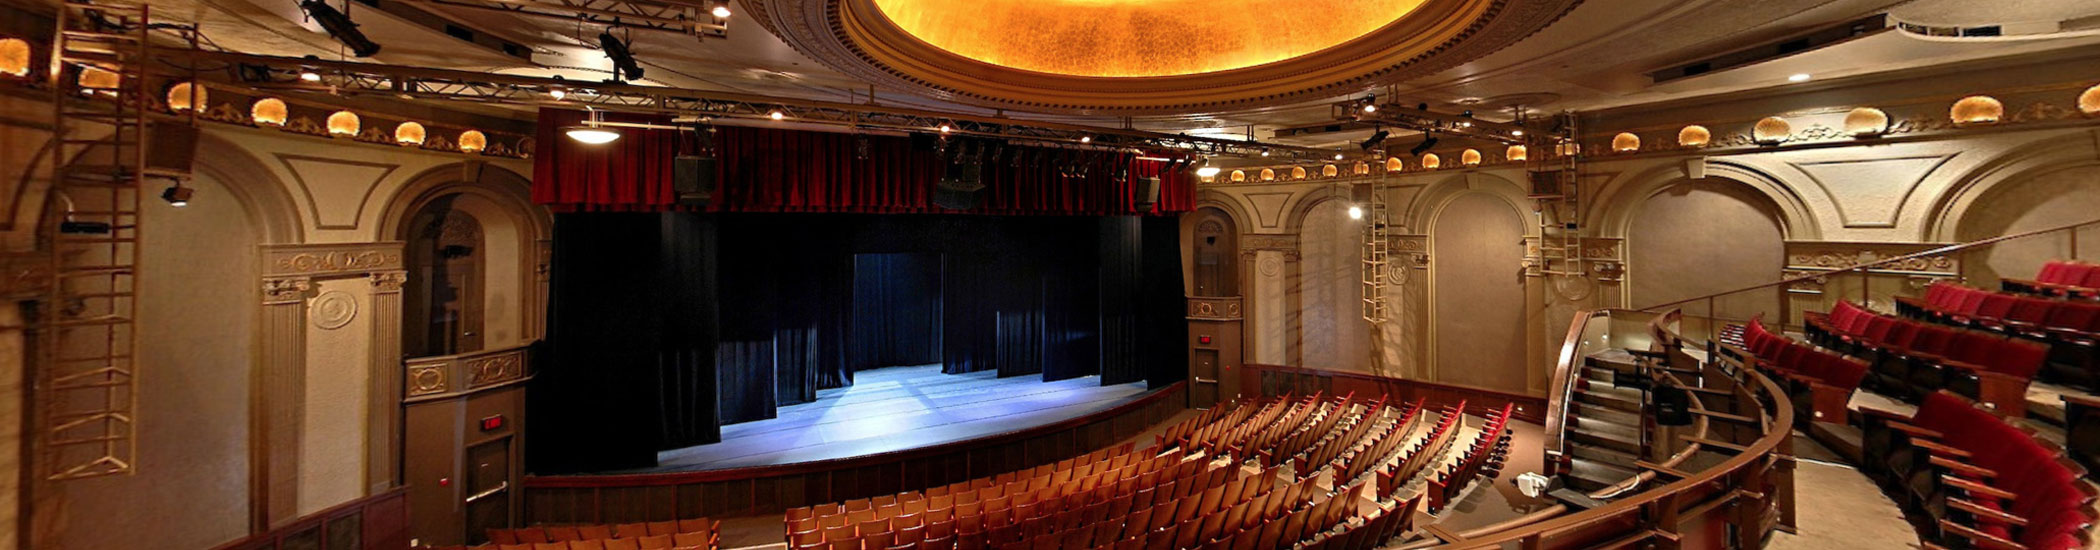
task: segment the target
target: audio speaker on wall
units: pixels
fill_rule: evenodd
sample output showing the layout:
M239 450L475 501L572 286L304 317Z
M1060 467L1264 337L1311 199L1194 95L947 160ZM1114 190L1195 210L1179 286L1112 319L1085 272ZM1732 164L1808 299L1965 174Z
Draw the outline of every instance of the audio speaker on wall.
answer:
M160 122L152 125L146 149L146 164L148 168L180 172L191 172L196 154L199 132L198 127L189 124L170 122Z
M704 206L708 204L717 186L717 158L691 155L682 155L674 158L674 189L681 204Z
M1134 205L1135 209L1141 212L1150 212L1159 200L1161 180L1158 176L1145 176L1138 179L1135 192Z

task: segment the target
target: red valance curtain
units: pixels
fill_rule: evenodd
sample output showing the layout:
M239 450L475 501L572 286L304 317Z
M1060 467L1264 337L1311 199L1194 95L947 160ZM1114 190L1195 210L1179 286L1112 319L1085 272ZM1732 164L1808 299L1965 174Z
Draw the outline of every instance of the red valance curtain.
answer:
M1162 177L1158 202L1143 212L1136 207L1142 177L1163 175L1167 162L1139 159L1130 153L1038 147L1012 147L980 141L970 145L950 144L973 152L981 167L980 207L968 210L949 210L932 205L933 187L948 170L948 155L914 144L912 138L741 127L720 127L712 140L719 173L717 190L706 210L733 212L965 213L1020 215L1093 215L1174 214L1194 209L1194 178L1185 172L1177 177ZM533 199L558 211L679 211L670 168L683 139L678 131L622 129L622 139L606 145L586 145L564 137L562 127L581 123L584 113L543 109L539 117ZM607 115L606 121L669 123L667 118Z

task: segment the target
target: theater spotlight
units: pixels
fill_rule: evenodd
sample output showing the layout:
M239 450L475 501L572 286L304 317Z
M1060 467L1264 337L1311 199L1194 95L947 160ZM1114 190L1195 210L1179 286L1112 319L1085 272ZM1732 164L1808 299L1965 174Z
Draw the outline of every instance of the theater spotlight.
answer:
M174 207L183 207L188 204L194 193L194 188L183 187L178 183L166 188L160 197Z
M729 18L733 13L730 9L728 0L716 0L710 12L715 18Z
M1195 170L1199 177L1209 178L1217 176L1221 171L1220 167L1211 166L1207 157L1199 169Z
M1366 153L1370 152L1379 146L1389 137L1390 133L1382 128L1376 130L1369 138L1360 144L1360 149Z
M1349 218L1359 220L1363 218L1364 214L1363 208L1359 205L1351 204L1347 211Z
M1433 135L1426 135L1424 140L1410 150L1411 154L1415 156L1419 156L1428 151L1436 146L1438 142L1438 138Z
M624 42L613 36L609 32L602 32L598 39L601 48L609 59L613 61L616 77L624 76L624 80L631 81L642 79L644 70L633 55L629 47L629 43Z
M371 41L358 29L359 25L355 23L343 12L337 10L323 0L302 0L300 6L310 19L317 23L330 35L349 49L355 57L368 57L377 53L382 47Z
M592 109L588 118L583 125L564 127L564 133L570 138L583 143L593 145L598 145L612 142L620 138L621 134L615 129L601 126L602 120L601 112Z

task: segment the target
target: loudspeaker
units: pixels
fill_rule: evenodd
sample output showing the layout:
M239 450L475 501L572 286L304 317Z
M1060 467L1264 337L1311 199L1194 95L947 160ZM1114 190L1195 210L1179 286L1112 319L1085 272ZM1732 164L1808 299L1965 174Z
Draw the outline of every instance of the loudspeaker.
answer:
M151 169L164 170L187 173L192 171L197 148L199 132L198 127L185 123L159 122L151 126L146 146L146 166Z
M715 190L718 176L716 158L690 155L681 155L674 158L674 189L681 204L698 205L704 206L709 203Z
M1161 179L1156 176L1146 176L1138 178L1136 188L1136 196L1134 200L1135 209L1142 212L1148 212L1153 209L1158 201L1160 193Z
M1651 394L1656 414L1657 425L1670 426L1684 426L1692 423L1692 415L1689 409L1690 403L1689 391L1668 383L1663 383L1654 388Z

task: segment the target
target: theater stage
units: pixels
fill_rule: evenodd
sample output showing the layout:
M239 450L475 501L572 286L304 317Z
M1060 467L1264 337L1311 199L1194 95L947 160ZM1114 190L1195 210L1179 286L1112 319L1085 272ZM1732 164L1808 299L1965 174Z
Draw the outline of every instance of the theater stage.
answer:
M807 462L871 455L941 444L1028 429L1100 412L1137 400L1148 393L1144 381L1103 387L1096 375L1044 383L1037 374L997 379L995 370L953 375L942 374L939 365L874 369L856 373L854 386L819 391L815 402L781 407L777 418L722 426L722 442L659 452L658 467L628 473L716 470Z

